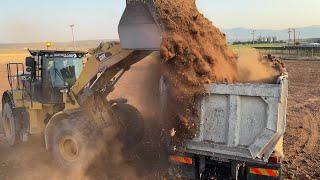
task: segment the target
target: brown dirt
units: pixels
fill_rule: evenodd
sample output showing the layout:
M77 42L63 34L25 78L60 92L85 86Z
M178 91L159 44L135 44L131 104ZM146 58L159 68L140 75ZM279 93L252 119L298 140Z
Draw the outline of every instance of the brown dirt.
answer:
M291 179L304 179L305 176L308 179L320 179L320 141L319 137L320 129L320 90L319 86L320 82L320 61L285 61L288 68L289 76L289 94L288 103L287 124L285 136L284 147L285 160L284 162L284 173L286 178Z
M236 55L228 48L225 35L198 11L194 0L178 0L174 1L168 0L155 0L155 8L159 17L164 34L164 38L161 47L160 52L163 63L163 74L165 75L172 99L170 104L172 111L168 117L173 117L165 124L168 124L168 128L177 132L174 137L178 139L193 138L196 134L198 129L197 116L197 112L195 107L195 103L198 95L204 92L204 84L217 82L226 83L232 83L237 81Z
M165 33L165 37L162 43L161 50L161 55L168 68L174 70L175 75L179 75L179 79L184 84L194 86L200 86L205 83L222 82L227 82L231 83L237 81L236 60L236 55L228 48L225 35L198 11L195 4L195 0L177 0L173 2L169 0L157 0L156 5Z

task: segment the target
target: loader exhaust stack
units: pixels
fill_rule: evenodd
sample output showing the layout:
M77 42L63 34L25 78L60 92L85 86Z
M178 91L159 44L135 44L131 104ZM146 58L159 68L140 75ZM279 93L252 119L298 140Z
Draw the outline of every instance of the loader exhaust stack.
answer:
M159 50L162 40L162 33L160 23L154 10L153 0L126 0L126 7L119 24L118 30L122 48L124 49L143 50Z

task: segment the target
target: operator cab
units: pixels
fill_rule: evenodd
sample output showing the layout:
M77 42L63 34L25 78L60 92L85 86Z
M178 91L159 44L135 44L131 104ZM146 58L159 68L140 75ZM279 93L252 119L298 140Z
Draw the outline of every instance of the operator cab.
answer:
M60 92L62 89L71 88L75 83L79 77L83 69L83 65L84 57L86 53L79 51L65 51L43 50L29 50L31 57L26 57L26 70L28 73L27 78L30 83L29 88L31 94L35 94L38 96L32 98L36 100L45 103L57 103L62 102L62 93ZM28 88L25 89L28 90Z

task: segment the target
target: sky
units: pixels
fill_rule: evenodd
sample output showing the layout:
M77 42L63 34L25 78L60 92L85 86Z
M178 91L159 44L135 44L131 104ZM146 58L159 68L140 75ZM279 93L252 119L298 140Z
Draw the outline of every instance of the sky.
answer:
M125 0L0 0L0 43L36 42L51 41L59 42L72 40L70 24L75 24L76 40L105 39L118 39L117 26L125 6ZM319 10L320 4L320 0L197 0L197 5L200 11L221 29L241 27L258 29L262 28L271 29L284 29L290 27L301 27L313 25L320 25L320 15Z

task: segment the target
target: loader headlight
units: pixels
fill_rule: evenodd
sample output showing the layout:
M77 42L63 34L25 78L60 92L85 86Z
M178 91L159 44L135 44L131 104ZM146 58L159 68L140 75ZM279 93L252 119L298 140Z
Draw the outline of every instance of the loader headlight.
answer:
M65 89L61 89L60 92L63 93L68 93L69 91L67 88Z

